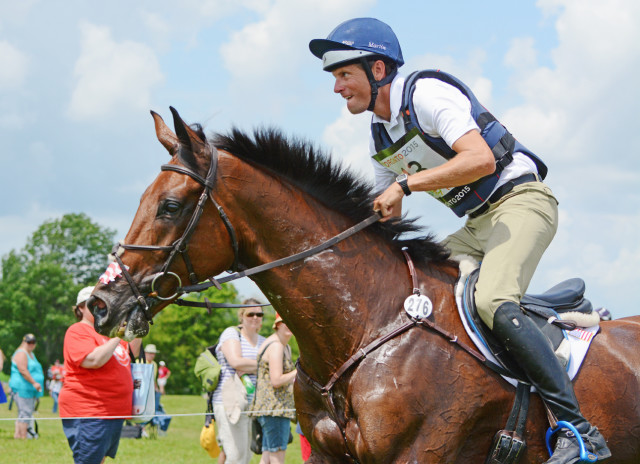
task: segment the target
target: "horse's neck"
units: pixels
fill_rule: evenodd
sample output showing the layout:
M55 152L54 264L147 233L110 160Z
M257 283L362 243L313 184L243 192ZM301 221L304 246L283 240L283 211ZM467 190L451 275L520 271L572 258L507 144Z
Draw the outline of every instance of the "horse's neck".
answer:
M385 273L379 271L385 266L375 260L378 270L366 259L362 242L366 232L361 235L348 240L344 244L335 246L312 257L255 276L254 280L275 308L285 319L289 327L295 335L302 353L310 358L323 361L312 366L310 374L322 377L336 370L362 343L368 335L374 319L369 312L375 311L374 303L381 300L380 284ZM273 230L267 235L280 237L282 241L273 248L283 251L282 255L270 255L265 262L293 254L323 242L341 230L314 234L311 230L299 229L301 233L287 235L285 230ZM256 249L267 248L263 243Z
M254 281L284 319L296 337L303 357L303 364L308 373L319 380L326 379L362 346L388 331L401 320L400 313L404 299L411 294L412 284L407 265L400 251L377 234L364 230L336 245L311 257L252 276ZM251 183L261 187L252 191L230 187L231 195L224 200L234 204L227 213L234 215L232 222L240 234L242 264L251 267L273 261L308 249L325 241L352 226L354 222L320 204L308 195L259 170L251 173ZM237 179L241 175L234 173L229 179Z
M312 365L310 374L323 376L334 371L368 338L372 326L378 326L384 315L376 311L376 305L384 299L382 286L394 288L393 276L399 274L410 291L410 282L406 281L406 269L398 270L397 257L392 257L391 247L376 235L364 230L337 245L308 258L255 275L252 278L274 307L283 317L296 337L302 353L310 358L322 359L322 363ZM228 211L242 244L241 261L244 266L250 267L274 261L320 244L353 225L353 221L321 205L317 201L300 191L292 191L292 187L259 171L252 174L252 184L262 186L257 192L230 187L230 195L222 200L234 202ZM340 353L328 357L327 353Z

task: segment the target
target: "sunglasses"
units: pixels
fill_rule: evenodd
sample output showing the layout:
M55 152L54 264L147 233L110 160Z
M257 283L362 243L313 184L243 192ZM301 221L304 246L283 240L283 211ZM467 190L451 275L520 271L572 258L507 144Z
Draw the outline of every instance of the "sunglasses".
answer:
M30 341L25 343L29 344L35 344L38 342L34 341Z
M250 318L255 317L263 318L264 314L263 312L248 312L250 313L246 313L245 316Z

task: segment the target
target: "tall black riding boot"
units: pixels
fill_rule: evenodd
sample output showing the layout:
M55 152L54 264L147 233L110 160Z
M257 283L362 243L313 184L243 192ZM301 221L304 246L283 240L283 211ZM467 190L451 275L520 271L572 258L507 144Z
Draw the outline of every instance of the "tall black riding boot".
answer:
M492 332L519 364L544 401L555 415L557 419L571 423L580 433L588 450L597 455L600 460L612 456L602 435L582 415L569 377L557 358L549 342L537 326L522 312L517 304L510 302L505 302L497 309L494 315ZM553 457L546 464L568 464L577 462L579 458L579 447L577 439L571 434L563 431L558 439Z

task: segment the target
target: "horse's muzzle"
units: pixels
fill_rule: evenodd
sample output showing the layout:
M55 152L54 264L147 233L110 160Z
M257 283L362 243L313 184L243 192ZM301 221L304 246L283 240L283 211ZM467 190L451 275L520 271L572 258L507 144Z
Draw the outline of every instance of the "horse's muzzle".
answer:
M99 298L99 296L93 295L87 300L87 306L94 317L94 328L99 333L111 337L119 337L128 341L146 336L149 331L149 324L140 305L136 302L131 305L122 305L110 304L108 300Z

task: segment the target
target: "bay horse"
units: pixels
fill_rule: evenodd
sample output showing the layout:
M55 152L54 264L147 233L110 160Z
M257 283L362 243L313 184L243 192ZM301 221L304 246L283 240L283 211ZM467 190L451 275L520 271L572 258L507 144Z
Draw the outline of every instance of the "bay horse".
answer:
M481 365L453 340L419 325L387 338L350 366L345 364L352 356L404 324L408 319L402 308L414 285L402 248L406 249L415 264L415 280L422 294L433 301L432 321L460 342L472 345L457 315L454 290L459 268L431 235L402 239L418 229L411 221L404 219L377 223L312 256L255 274L251 277L295 335L301 352L294 398L301 426L313 449L309 463L407 463L483 463L495 432L504 426L514 397L514 388L494 372ZM89 302L98 333L130 339L146 335L151 317L176 298L183 281L199 282L229 269L250 269L300 252L330 239L372 215L372 188L305 141L288 139L277 129L259 129L248 135L237 129L207 139L199 125L188 126L172 107L175 132L169 129L158 114L152 112L158 139L172 157L145 192L125 241L114 253L125 274L107 283L98 283ZM637 464L640 460L640 317L636 316L603 323L573 384L585 417L602 431L613 454L611 464ZM540 463L549 458L543 441L547 423L544 407L536 394L532 396L525 438L528 444L520 463ZM312 385L332 385L322 393Z

